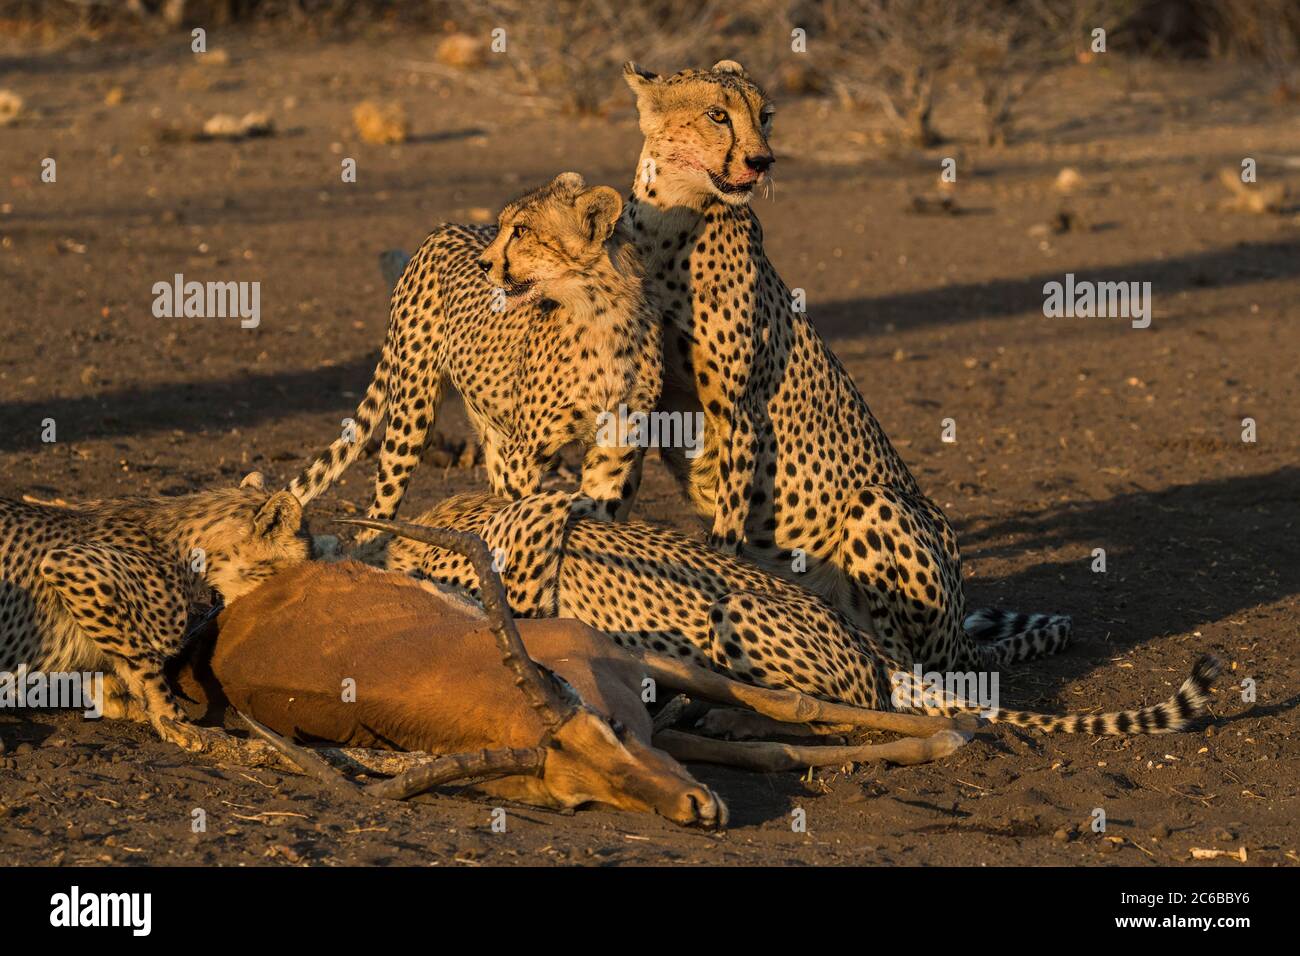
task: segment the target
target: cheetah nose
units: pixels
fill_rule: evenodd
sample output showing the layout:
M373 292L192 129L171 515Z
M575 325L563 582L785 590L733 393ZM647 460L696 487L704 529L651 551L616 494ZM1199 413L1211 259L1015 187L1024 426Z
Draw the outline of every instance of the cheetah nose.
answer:
M486 274L491 270L491 263L485 259L481 258L477 260L477 264L481 271Z
M775 160L774 156L769 153L748 157L745 160L746 165L752 170L760 175L764 173L774 164Z

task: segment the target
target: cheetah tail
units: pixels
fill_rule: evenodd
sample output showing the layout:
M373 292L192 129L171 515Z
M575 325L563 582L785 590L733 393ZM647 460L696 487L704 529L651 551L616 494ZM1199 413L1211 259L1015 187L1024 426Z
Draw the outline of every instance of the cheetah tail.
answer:
M1207 709L1211 682L1221 673L1221 662L1212 655L1203 655L1195 664L1191 674L1173 696L1157 704L1139 709L1091 715L1078 714L1052 715L1031 712L996 709L986 710L978 705L945 694L942 703L934 701L935 691L920 688L920 710L926 713L949 716L962 712L979 712L991 722L1004 723L1036 729L1044 732L1085 733L1097 735L1118 735L1136 733L1162 734L1180 731ZM915 676L898 670L895 675L896 688L901 686L905 695L907 689L916 687Z
M350 424L345 421L345 431L331 446L298 475L289 486L289 490L304 506L329 488L338 478L360 455L380 421L387 406L387 379L391 364L388 360L390 343L386 341L385 348L367 391ZM394 289L411 258L401 250L392 249L382 252L379 257L379 266L384 280L390 291Z
M343 434L337 439L293 480L288 490L305 506L329 488L348 467L356 461L382 419L387 406L389 363L389 347L387 343L366 392L351 420L344 420Z
M1072 633L1072 619L1067 615L1035 613L1027 614L996 608L982 608L970 613L963 621L963 630L968 638L972 640L971 651L981 670L996 670L1011 664L1057 653L1069 643Z

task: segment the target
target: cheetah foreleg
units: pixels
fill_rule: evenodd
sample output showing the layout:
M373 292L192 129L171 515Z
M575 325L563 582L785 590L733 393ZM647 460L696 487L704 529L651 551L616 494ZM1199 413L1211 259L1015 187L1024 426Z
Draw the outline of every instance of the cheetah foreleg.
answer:
M583 462L581 488L574 500L573 517L590 517L599 520L622 520L627 517L641 482L645 449L641 447L619 446L605 446L594 444L587 449Z
M745 538L745 529L754 489L759 438L753 414L743 399L732 407L727 433L719 444L718 482L712 528L709 537L709 545L722 553L734 556L739 554Z
M180 578L157 556L129 549L90 545L76 545L52 550L45 555L40 568L43 579L59 596L65 609L89 641L115 662L116 677L130 698L163 739L188 750L202 750L203 738L199 729L188 723L162 672L165 661L180 648L187 622L187 606ZM125 704L120 712L130 716L133 707Z

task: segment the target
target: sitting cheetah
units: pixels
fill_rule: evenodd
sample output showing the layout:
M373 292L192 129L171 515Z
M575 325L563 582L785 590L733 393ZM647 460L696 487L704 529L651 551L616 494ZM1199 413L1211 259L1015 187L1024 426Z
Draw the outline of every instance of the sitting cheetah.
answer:
M413 525L377 521L368 526L408 536L387 542L384 566L476 593L477 578L465 557L418 542L420 528L437 527L478 534L496 551L511 605L518 614L536 617L571 617L607 633L620 645L669 653L756 686L793 689L827 700L878 710L918 709L935 714L979 710L980 706L952 697L927 697L908 666L906 648L897 636L879 641L809 591L736 558L715 551L667 528L637 521L613 524L574 516L566 495L547 493L512 502L484 495L457 495L419 517ZM1103 734L1176 732L1204 710L1219 663L1206 655L1172 698L1150 707L1120 713L1052 716L1019 711L989 711L990 720L1051 731ZM1005 660L1017 652L1013 642L994 643L994 656Z
M173 498L133 498L93 502L70 508L35 505L0 498L0 672L13 672L20 667L43 672L106 671L105 715L147 719L163 739L192 750L203 747L203 731L187 723L161 672L165 661L181 647L189 611L213 589L230 602L279 570L310 558L310 538L302 527L301 506L289 492L266 493L260 473L251 473L237 489L212 490Z
M318 495L357 457L385 411L389 417L370 516L392 517L418 462L447 380L460 392L484 447L490 482L495 492L513 498L536 492L547 460L574 439L586 446L580 492L589 511L601 518L625 513L639 485L643 448L597 440L601 414L618 415L620 405L648 414L658 402L661 358L660 323L642 297L640 275L626 233L618 227L623 200L609 187L588 187L577 173L563 173L547 185L505 206L495 227L445 225L431 234L404 270L394 292L386 344L373 379L355 415L356 432L337 441L293 482L290 489L304 503Z
M794 300L764 252L761 226L748 204L755 186L764 182L775 159L768 143L774 110L768 98L737 63L723 60L707 71L687 70L662 78L628 63L623 75L634 93L645 141L637 176L624 213L664 319L664 408L704 413L706 448L692 463L677 453L667 459L711 525L710 544L731 554L743 553L769 571L797 579L886 643L901 639L927 670L983 670L1007 660L979 638L995 638L1000 648L1012 637L1016 660L1056 651L1069 640L1069 618L990 611L966 616L957 539L943 511L923 493L848 374Z

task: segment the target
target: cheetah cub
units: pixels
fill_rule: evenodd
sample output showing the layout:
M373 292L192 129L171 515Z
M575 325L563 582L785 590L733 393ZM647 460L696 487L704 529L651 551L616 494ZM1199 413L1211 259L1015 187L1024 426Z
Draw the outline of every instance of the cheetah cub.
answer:
M385 414L388 420L369 517L391 518L397 510L435 418L446 383L460 392L483 447L490 485L495 493L513 500L537 492L546 464L562 446L575 441L585 447L578 507L580 513L604 519L624 517L640 484L644 442L618 442L625 416L650 413L657 405L661 380L661 322L644 295L639 265L630 238L620 223L623 199L609 186L587 187L580 174L563 172L550 183L504 206L495 228L446 225L433 233L406 266L394 290L387 341L374 378L354 418L355 428L329 448L289 486L304 504L322 492L356 459Z
M0 672L14 673L20 668L40 672L105 671L104 715L148 720L163 739L189 750L203 749L203 731L187 722L163 675L163 663L178 650L185 635L189 610L216 590L228 603L280 570L310 558L310 539L302 525L301 505L287 490L267 494L260 473L251 473L237 489L212 490L171 498L132 498L92 502L70 508L36 505L0 498Z

